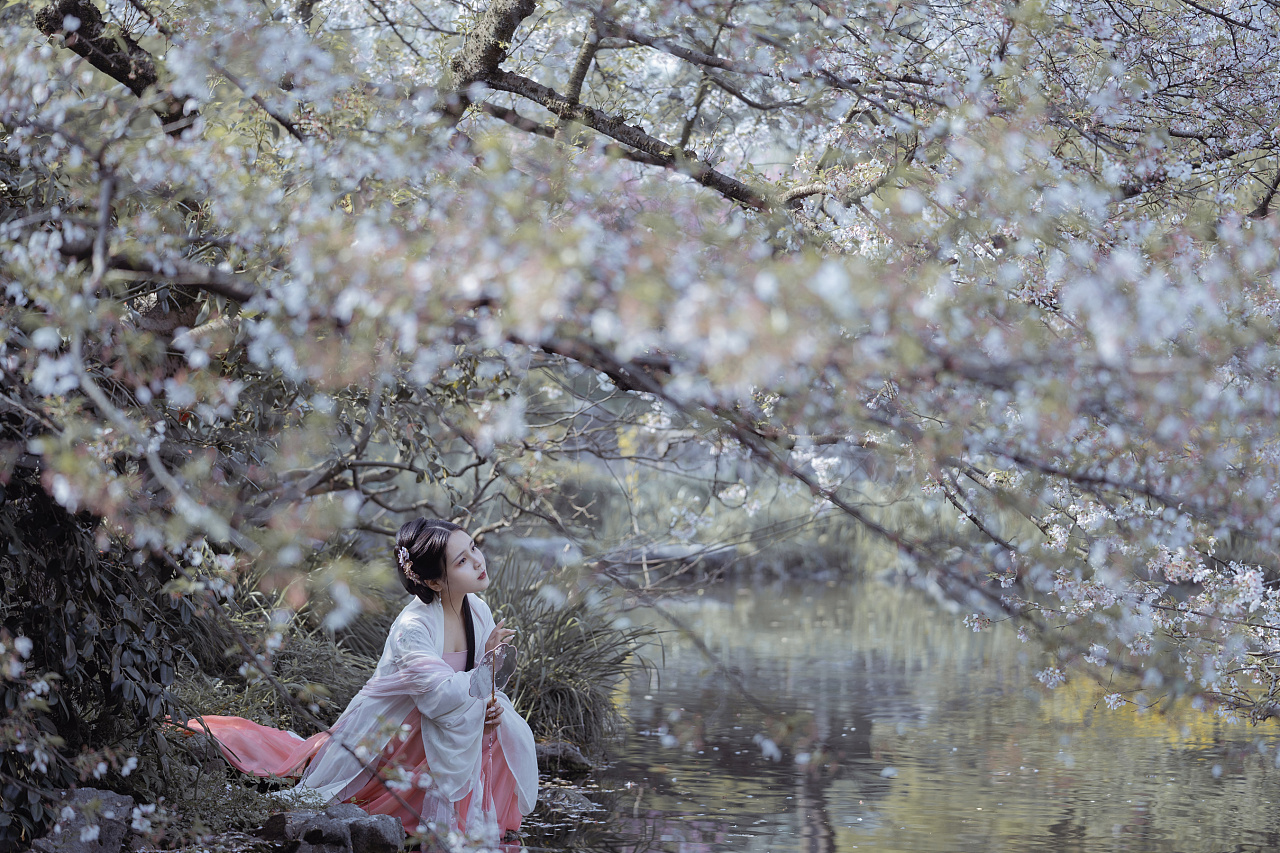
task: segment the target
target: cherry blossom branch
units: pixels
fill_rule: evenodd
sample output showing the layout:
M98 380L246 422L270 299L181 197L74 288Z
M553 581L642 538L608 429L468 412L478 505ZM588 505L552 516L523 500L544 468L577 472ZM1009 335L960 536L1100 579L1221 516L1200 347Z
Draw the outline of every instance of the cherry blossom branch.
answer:
M790 82L827 81L838 88L852 89L869 81L841 78L828 70L808 71L793 73L744 62L682 46L668 39L648 34L629 26L613 21L604 21L599 25L602 34L658 50L697 65L743 75L775 77ZM894 82L928 86L933 84L932 80L919 75L900 74L896 75L884 75L882 79Z
M98 218L90 254L92 272L88 287L90 291L98 291L107 268L107 237L112 211L112 203L117 179L112 171L105 171L100 190Z
M961 502L960 497L953 488L958 489L958 485L953 480L950 488L947 483L939 481L944 497L956 510L960 512L984 534L987 538L1011 552L1016 551L1013 545L990 529L968 506Z
M1230 25L1243 28L1255 32L1260 32L1259 28L1246 22L1240 21L1225 14L1221 13L1202 5L1194 0L1181 0L1182 3L1195 9L1218 19Z
M691 641L700 652L727 680L731 682L746 701L767 716L776 716L777 712L752 693L748 688L742 678L738 667L729 666L706 643L697 631L663 607L655 596L651 595L634 581L608 566L597 563L597 568L620 587L626 590L664 618Z
M457 121L471 100L471 87L477 83L531 100L558 117L560 129L547 128L509 108L486 105L483 111L529 133L557 138L565 125L577 122L630 147L640 155L626 158L680 172L727 198L758 210L771 210L780 205L775 197L714 169L691 152L683 150L598 109L580 103L581 85L604 36L615 36L659 49L700 65L746 74L773 74L765 69L684 48L603 18L599 11L594 14L594 29L587 34L564 95L532 79L500 68L519 24L536 10L536 0L497 0L488 7L478 24L469 32L463 50L450 64L456 76L453 99L443 110ZM756 109L769 110L797 104L793 101L764 102L755 100L733 85L712 75L710 81ZM819 74L805 73L794 79L822 79L840 88L856 90L859 81L847 81L825 71ZM816 189L782 200L784 206L794 207L797 199L822 191ZM856 197L860 198L882 187L878 182ZM887 106L861 92L862 96L892 112ZM795 75L781 75L792 80Z
M618 38L655 49L692 63L709 67L746 75L766 74L766 70L754 65L684 47L667 39L647 34L633 28L614 21L602 20L599 24L599 29L602 35Z
M516 30L525 18L533 14L536 8L536 0L496 0L489 4L477 25L468 33L462 51L451 61L451 68L455 75L455 88L465 101L469 85L478 82L484 82L487 76L498 71L499 66L505 59Z
M763 438L741 414L721 407L708 406L703 409L716 418L719 423L756 457L778 472L805 485L811 493L828 501L866 528L882 537L913 558L922 559L925 555L918 544L880 524L831 489L824 488L811 477L798 470L770 451L763 443ZM598 347L584 342L567 339L541 341L537 346L547 352L559 354L605 373L621 388L649 393L681 411L689 411L690 407L670 397L660 382L644 368L637 370ZM514 339L518 343L528 343Z
M805 99L801 98L779 101L759 101L745 94L737 87L712 72L706 71L705 78L719 88L750 107L763 111L769 111L789 107L801 106L805 103Z
M556 128L538 122L520 114L516 110L503 106L486 102L479 105L480 109L487 114L499 119L522 131L546 138L561 141L587 151L591 146L588 142L572 138L564 139L558 137ZM600 150L607 156L616 157L648 165L666 167L667 163L643 152L631 150L615 143L609 143Z
M485 113L503 121L519 130L553 140L556 136L556 129L524 116L514 109L488 102L484 102L478 106Z
M100 11L90 0L57 0L36 13L36 23L39 30L50 38L59 37L64 47L81 56L100 71L123 85L139 98L143 98L150 89L157 85L159 77L154 58L126 32L109 31ZM185 115L183 102L171 95L151 107L159 117L167 133L174 136L193 123L195 114Z
M104 255L104 269L136 273L145 278L163 281L177 287L193 287L241 303L249 301L258 291L251 281L245 276L225 272L216 268L175 258L166 258L165 265L171 268L171 272L165 272L119 254ZM63 244L59 250L66 257L81 260L93 260L97 264L96 239L93 241L71 241Z
M276 112L257 92L252 91L242 80L214 58L209 57L210 65L250 99L266 114L278 123L297 140L301 142L306 141L307 137L292 121ZM173 43L179 41L173 30L166 25L139 0L128 0L131 6L146 17L148 23Z
M420 61L427 61L416 47L400 30L395 21L382 6L379 0L367 0L373 9L381 16L381 20L404 46Z
M845 206L850 206L877 192L889 183L897 173L897 169L889 168L878 178L861 187L850 190L841 190L824 181L818 181L800 185L789 190L782 195L781 200L787 207L796 207L803 199L816 195L824 194L832 197Z
M1141 495L1156 501L1163 505L1189 512L1185 506L1185 502L1163 494L1144 484L1119 481L1105 476L1075 471L1025 456L1016 452L1010 453L992 447L991 452L1007 458L1021 466L1047 475L1060 477L1068 481L1084 486L1100 486L1118 491Z
M923 560L926 556L919 544L877 522L831 489L823 487L811 477L769 451L763 444L749 424L745 423L741 414L719 407L712 407L708 409L734 437L758 459L780 474L796 480L805 485L814 496L826 500L867 529L893 545L903 553L917 560Z
M499 69L489 73L480 80L494 89L521 96L537 103L561 119L580 123L648 155L654 164L683 173L704 186L746 206L760 210L768 210L774 207L773 199L764 193L714 169L689 152L677 152L673 146L620 119L589 106L572 103L556 91L524 76Z
M599 48L600 34L599 28L594 26L589 28L582 45L566 86L566 99L571 103L577 103L580 99L582 87Z
M168 471L158 453L158 442L141 433L133 422L114 405L90 375L84 364L82 334L78 331L72 338L70 352L80 388L99 410L104 415L140 447L153 475L173 499L175 511L217 540L230 542L241 551L256 555L260 548L211 508L192 498L185 487Z

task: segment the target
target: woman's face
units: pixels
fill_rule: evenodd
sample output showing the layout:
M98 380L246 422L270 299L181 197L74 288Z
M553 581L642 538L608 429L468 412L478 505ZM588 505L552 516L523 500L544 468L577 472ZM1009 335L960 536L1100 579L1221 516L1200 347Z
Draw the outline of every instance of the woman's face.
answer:
M433 581L428 584L437 591L456 599L464 594L475 593L485 590L489 585L486 562L482 553L470 536L464 530L455 530L446 543L444 581Z

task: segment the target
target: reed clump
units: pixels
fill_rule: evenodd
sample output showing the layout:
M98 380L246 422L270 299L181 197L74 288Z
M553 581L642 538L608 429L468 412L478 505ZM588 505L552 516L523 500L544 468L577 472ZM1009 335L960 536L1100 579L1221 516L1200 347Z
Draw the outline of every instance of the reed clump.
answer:
M497 619L507 618L507 627L517 628L518 667L506 689L516 708L526 718L538 740L566 740L591 753L599 753L610 738L616 735L622 719L615 698L618 685L650 664L639 652L654 638L653 628L618 624L610 615L609 600L575 592L560 593L540 570L507 567L486 597Z

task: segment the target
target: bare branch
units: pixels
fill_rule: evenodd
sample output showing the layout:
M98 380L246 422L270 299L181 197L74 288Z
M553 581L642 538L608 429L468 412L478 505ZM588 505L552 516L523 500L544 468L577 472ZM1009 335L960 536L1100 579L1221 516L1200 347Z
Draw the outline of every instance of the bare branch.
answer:
M526 77L499 69L487 75L483 81L495 89L522 96L539 104L563 120L578 122L648 155L654 163L685 173L699 183L747 206L762 210L770 209L775 205L769 196L701 162L690 152L679 152L672 146L625 122L592 107L571 103L555 91Z
M165 271L133 260L122 255L112 255L105 258L105 269L139 273L148 278L164 281L176 287L193 287L241 303L249 301L258 290L247 277L226 272L208 266L175 259L166 259L165 264L172 269ZM82 260L94 260L96 241L83 240L64 243L61 248L63 256Z
M1259 28L1246 22L1240 21L1222 13L1218 12L1192 0L1181 0L1184 4L1204 13L1216 18L1232 26L1241 27L1254 32L1258 32Z

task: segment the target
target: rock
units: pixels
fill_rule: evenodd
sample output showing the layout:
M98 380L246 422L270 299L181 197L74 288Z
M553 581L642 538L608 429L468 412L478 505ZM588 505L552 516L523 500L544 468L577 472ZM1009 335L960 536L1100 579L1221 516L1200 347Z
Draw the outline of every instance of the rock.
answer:
M351 821L362 820L371 816L358 806L351 803L338 803L328 807L324 811L325 816L339 820Z
M535 749L539 768L548 772L557 772L568 775L581 775L593 770L593 765L574 744L562 741L550 741L536 744Z
M190 754L190 763L200 767L202 772L211 773L219 773L229 765L217 743L209 736L201 732L192 733L183 731L184 737L180 737L176 742Z
M402 822L396 817L389 815L374 815L358 821L353 821L350 825L351 846L354 853L399 853L404 843L405 833Z
M323 811L297 810L276 814L269 819L257 835L276 844L278 849L292 853L399 853L403 845L405 834L401 821L392 815L370 815L353 804L342 803L331 806Z
M539 801L549 809L558 812L578 813L595 811L599 808L587 797L573 788L557 786L545 786L540 789L539 796Z
M132 797L109 791L89 788L81 788L62 792L62 802L50 806L56 813L60 811L68 816L59 819L53 831L33 843L31 848L42 853L120 853L131 831L132 813L135 803ZM97 830L96 837L81 841L82 835L92 835L94 826Z

